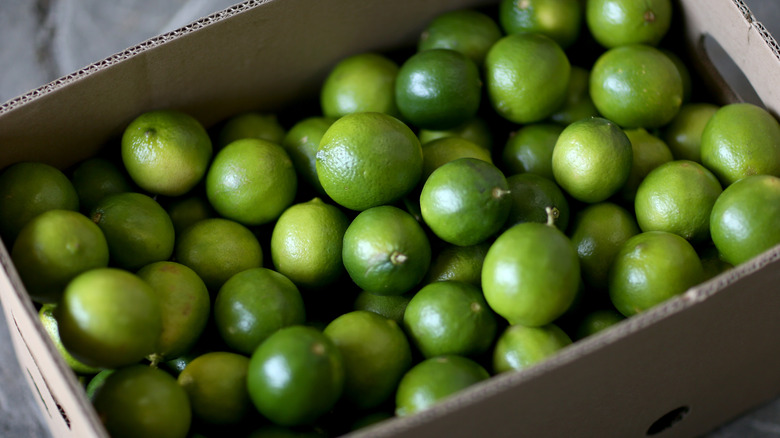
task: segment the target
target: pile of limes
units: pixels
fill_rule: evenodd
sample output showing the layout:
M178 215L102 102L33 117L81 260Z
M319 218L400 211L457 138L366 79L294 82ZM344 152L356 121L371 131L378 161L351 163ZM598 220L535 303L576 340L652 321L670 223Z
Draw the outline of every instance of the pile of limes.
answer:
M112 437L252 436L333 436L395 416L409 416L493 375L529 367L576 341L656 305L780 243L780 124L764 108L744 103L715 105L694 85L683 59L664 47L673 12L669 0L505 0L489 8L442 13L421 32L418 47L391 53L360 53L337 62L324 81L316 105L291 111L241 113L208 130L187 113L168 109L143 112L124 129L120 150L110 149L63 172L44 163L13 164L0 175L0 233L54 343L80 379Z

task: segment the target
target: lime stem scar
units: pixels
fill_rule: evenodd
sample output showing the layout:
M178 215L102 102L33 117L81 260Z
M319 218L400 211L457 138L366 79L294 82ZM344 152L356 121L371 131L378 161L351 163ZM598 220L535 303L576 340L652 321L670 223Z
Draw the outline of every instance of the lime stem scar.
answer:
M560 214L560 211L555 207L551 207L549 206L545 208L545 211L547 215L547 220L546 225L551 226L555 226L555 221L559 218Z
M398 251L393 251L390 256L390 260L392 264L397 266L402 264L407 260L407 256L404 254Z

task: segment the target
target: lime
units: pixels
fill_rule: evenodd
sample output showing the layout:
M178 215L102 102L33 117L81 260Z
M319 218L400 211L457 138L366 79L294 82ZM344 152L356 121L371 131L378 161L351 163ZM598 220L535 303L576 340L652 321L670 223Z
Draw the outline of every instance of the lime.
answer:
M701 140L705 125L720 107L710 103L689 103L683 104L675 118L664 128L663 137L670 150L675 159L682 159L689 160L701 163Z
M522 324L528 326L542 326L550 323L567 311L574 301L580 282L580 268L577 253L569 239L559 230L552 226L531 222L526 222L514 226L500 235L489 249L484 261L482 273L482 288L487 302L493 310L513 324Z
M675 65L681 77L683 85L683 105L689 103L691 99L693 88L691 75L687 65L676 53L668 49L660 48L660 49Z
M379 295L365 291L361 291L354 300L353 310L362 310L372 312L394 321L399 324L402 324L404 313L413 293L400 295Z
M214 303L214 318L216 326L222 338L229 347L244 354L251 355L262 342L278 329L297 324L303 324L306 320L304 303L300 293L294 284L284 275L266 268L259 267L245 270L230 277L219 290Z
M79 211L79 201L77 193L72 183L59 169L47 164L36 162L24 162L11 165L0 174L0 234L5 242L6 246L11 247L21 229L33 218L46 211L54 209Z
M704 280L704 273L698 254L688 241L678 235L662 231L651 231L638 234L628 239L615 257L609 276L609 295L614 306L621 314L628 317L646 310L677 295Z
M211 218L197 222L185 230L176 242L175 251L175 259L180 263L185 265L194 270L212 292L216 292L231 276L246 269L262 266L263 254L260 244L255 236L249 229L238 223L227 219L219 218Z
M553 150L552 168L555 179L559 186L575 199L589 203L595 203L603 201L619 191L628 179L632 166L633 153L630 140L616 124L604 118L594 117L574 122L566 127L560 135Z
M255 138L269 141L280 145L286 134L284 129L279 122L276 114L252 111L235 115L229 118L220 129L218 144L221 149L236 140L248 138Z
M502 165L508 175L530 172L549 179L553 179L552 164L552 156L556 141L563 130L562 126L549 123L537 123L526 125L511 133L502 152Z
M210 313L210 297L206 286L193 270L181 264L168 261L162 261L146 265L138 271L137 275L151 286L158 297L162 313L162 331L154 353L150 358L153 363L177 357L189 351L197 341L206 326Z
M701 163L718 177L724 187L746 176L763 174L780 176L780 123L766 110L761 107L747 103L736 103L720 107L706 124L701 136Z
M548 223L551 214L553 223L560 231L565 231L569 222L569 206L565 196L556 183L549 179L534 173L523 173L510 176L507 180L512 206L505 227L509 228L517 223L529 222Z
M320 194L326 194L321 184L317 175L316 164L316 156L321 138L335 120L334 118L318 117L309 117L299 121L293 125L283 140L282 144L290 157L296 170L296 174Z
M350 277L360 288L373 293L384 295L400 295L410 290L422 280L430 264L431 256L431 249L429 241L422 227L411 215L396 207L387 205L371 208L360 213L347 228L343 241L343 263Z
M118 266L130 270L134 270L153 262L166 260L170 258L174 250L175 231L170 217L163 207L152 198L144 194L133 192L125 192L104 197L93 209L90 214L92 220L102 231L107 242L111 260Z
M143 365L134 365L116 371L108 376L101 387L96 392L93 404L98 415L112 438L144 437L155 438L185 438L190 428L192 416L190 404L186 393L173 377L161 370Z
M327 117L338 118L348 114L359 112L381 112L398 118L399 114L395 99L395 82L400 68L395 62L382 54L368 52L350 56L340 61L331 69L322 86L320 93L320 102L323 115Z
M155 350L162 330L161 305L153 289L141 278L129 272L113 268L97 268L80 274L69 283L55 311L62 343L74 358L89 366L105 368L116 368L138 362Z
M109 254L106 239L100 229L85 216L80 213L69 210L49 210L32 219L20 232L11 250L11 257L27 292L34 301L41 303L52 303L58 301L67 283L77 275L88 270L108 266Z
M677 68L667 55L656 48L640 44L615 47L602 54L596 61L591 70L589 89L592 100L600 114L624 128L657 128L669 123L676 115L682 105L683 93L682 79Z
M166 209L173 224L176 237L180 236L184 230L198 221L214 217L216 215L207 199L201 196L193 195L192 196L178 197L171 201L166 207Z
M382 113L354 113L343 117L332 124L322 137L316 157L316 168L319 180L327 194L337 203L349 209L361 211L371 207L391 203L400 199L417 185L422 173L423 156L420 142L410 128L398 119Z
M209 202L220 215L246 225L261 225L275 220L293 202L297 188L297 176L291 160L282 146L262 139L241 139L228 144L215 157L206 175L206 192Z
M540 327L528 327L521 325L511 325L498 338L493 353L493 368L495 373L501 373L514 370L521 370L527 368L548 358L573 342L568 335L555 324L548 324Z
M449 49L463 53L478 66L482 65L487 52L494 43L503 36L498 24L489 16L481 12L470 9L461 9L443 13L434 18L425 28L421 34L417 46L417 50L422 51L434 49Z
M449 244L444 245L435 255L425 278L424 283L449 280L464 282L479 287L481 286L481 272L485 256L490 246L491 242L487 241L478 244L466 246L461 246Z
M631 142L632 152L632 166L628 179L620 191L620 195L626 202L633 202L635 198L638 186L651 171L662 164L666 163L673 160L673 156L667 145L659 138L651 134L643 128L626 129L624 132Z
M117 370L111 369L104 369L93 376L89 381L85 388L85 392L90 402L94 402L94 397L97 392L103 385L108 376L114 373Z
M486 302L481 290L477 287L470 284L456 281L440 281L426 285L413 296L404 313L404 328L412 342L425 358L450 354L469 357L479 356L490 348L497 332L497 318Z
M756 175L743 178L727 187L715 202L711 212L710 223L712 240L725 261L733 265L738 265L754 257L768 249L780 243L780 184L780 178L768 175Z
M490 128L484 118L478 116L460 125L450 129L442 130L434 130L420 129L417 135L422 145L438 138L454 136L463 138L472 142L488 150L492 150L493 140L493 135Z
M122 161L132 180L142 189L155 194L170 196L178 196L187 192L199 182L205 174L213 153L211 140L207 132L197 119L188 114L174 110L157 110L142 113L126 127L121 140Z
M427 359L417 364L404 375L398 386L396 394L396 415L400 417L408 416L425 410L437 403L456 394L457 393L490 377L487 371L479 364L468 358L451 355Z
M422 179L426 181L432 172L442 165L459 158L475 158L493 164L490 151L472 142L461 137L453 137L455 136L436 139L422 145L423 157L423 172Z
M473 245L482 242L500 230L507 218L511 207L507 182L502 172L492 164L475 158L461 158L445 164L434 171L425 182L420 197L420 207L423 220L437 236L448 243L463 246Z
M54 314L54 310L57 304L44 304L40 309L38 313L40 321L48 335L49 335L55 347L62 357L67 365L76 373L80 375L93 375L101 372L100 368L89 366L84 364L72 356L63 345L60 336L57 321Z
M666 34L671 24L672 12L672 5L670 0L589 0L586 2L585 17L587 26L593 36L602 46L610 48L640 43L656 46Z
M614 309L600 309L591 312L584 316L577 328L576 336L578 340L595 334L607 328L620 322L626 318Z
M349 221L345 214L335 206L325 203L318 197L310 201L293 205L282 214L274 226L271 237L271 256L275 269L286 276L298 286L309 289L321 288L330 284L339 278L344 270L341 257L344 237Z
M578 213L571 231L571 241L577 252L580 263L582 277L585 284L591 288L601 291L606 291L608 286L608 273L615 256L630 237L640 233L639 227L633 214L624 208L608 201L587 206Z
M72 174L71 181L78 195L81 211L88 212L105 196L118 193L133 191L133 187L121 169L112 162L103 158L96 157L84 161L77 165Z
M395 95L398 108L403 118L419 128L441 130L455 127L475 117L480 105L482 83L477 65L463 53L449 49L430 49L413 54L401 65L395 84Z
M199 356L190 362L184 370L178 376L177 380L188 396L194 417L211 424L236 424L244 418L252 406L249 397L247 386L247 375L249 364L249 358L239 354L228 352L211 352Z
M270 336L255 350L250 360L248 375L248 386L250 397L258 411L274 423L285 426L309 424L330 410L340 398L344 388L345 374L343 359L339 350L328 337L314 328L302 326L291 326L277 331Z
M635 213L639 227L644 231L665 231L676 234L694 243L700 243L710 239L710 213L716 200L723 190L716 177L708 170L696 162L684 160L678 160L661 165L649 173L639 186L635 201Z
M485 81L490 102L499 115L512 122L523 124L539 121L549 117L565 102L571 69L570 63L563 49L553 40L541 34L512 34L504 37L494 44L485 58Z
M361 409L369 409L377 407L392 397L403 374L411 367L412 361L411 347L404 333L395 321L383 317L375 313L366 311L353 311L337 317L325 327L323 333L330 338L339 350L343 359L345 375L343 399L351 405Z
M550 120L565 127L569 124L578 120L593 116L598 116L598 112L590 96L589 90L590 72L581 66L572 65L567 90L566 97L561 107L554 111L550 117Z
M578 39L582 22L583 6L581 0L502 0L499 6L499 21L506 34L537 33L550 37L565 50Z

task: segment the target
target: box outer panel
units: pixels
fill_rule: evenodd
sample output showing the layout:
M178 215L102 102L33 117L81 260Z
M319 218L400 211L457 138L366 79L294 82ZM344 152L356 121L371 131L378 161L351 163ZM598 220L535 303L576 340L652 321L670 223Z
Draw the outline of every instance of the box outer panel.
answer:
M640 316L632 318L595 337L573 345L546 362L525 371L496 377L422 414L408 419L392 420L357 435L426 437L431 436L645 436L650 424L674 408L687 407L688 415L658 436L696 436L780 393L780 354L771 341L780 330L780 246L762 256ZM96 152L137 114L152 108L180 108L197 116L207 126L235 112L250 109L274 110L285 102L314 92L332 63L346 55L367 50L380 51L411 43L428 20L444 10L493 3L488 1L415 1L395 2L274 0L242 3L182 29L148 41L0 106L0 168L24 159L41 159L63 168ZM48 339L12 265L5 247L0 248L4 274L0 279L0 293L19 361L34 391L40 394L41 407L55 437L97 437L106 435L77 382ZM780 64L775 41L763 34L739 0L686 0L679 2L689 45L701 54L701 36L711 34L742 69L770 111L780 113ZM699 67L722 86L704 58L697 58ZM735 98L727 92L718 95L722 100Z

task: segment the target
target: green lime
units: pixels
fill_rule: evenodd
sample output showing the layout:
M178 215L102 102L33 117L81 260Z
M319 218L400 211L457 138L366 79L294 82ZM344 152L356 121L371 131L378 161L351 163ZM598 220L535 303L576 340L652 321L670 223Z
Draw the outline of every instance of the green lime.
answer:
M718 177L724 187L746 176L763 174L780 176L780 123L766 110L761 107L747 103L735 103L720 107L706 124L701 136L701 162Z
M410 339L425 358L451 354L469 357L476 357L487 351L493 343L497 329L497 318L486 302L481 290L474 285L456 281L440 281L426 285L413 296L404 313L404 328Z
M768 175L757 175L744 178L727 187L713 205L710 222L712 240L725 261L735 266L744 262L780 243L780 178Z
M338 204L350 209L361 211L371 207L392 203L400 199L416 186L422 173L423 156L420 143L412 130L400 120L382 113L354 113L343 117L332 124L322 137L316 157L316 168L319 180L326 193Z
M350 221L339 208L325 203L318 197L310 201L293 205L282 214L274 226L271 236L271 256L275 269L286 276L301 288L314 289L329 285L339 278L344 270L342 259L343 238Z
M682 104L683 96L683 88L682 79L674 63L662 52L656 48L640 44L615 47L602 54L596 61L591 70L589 92L594 104L601 115L624 128L656 128L667 124L676 116Z
M512 206L505 227L508 228L518 223L529 222L548 223L552 214L553 224L562 231L566 231L569 221L569 207L567 199L560 188L554 181L534 173L523 173L510 176L507 180Z
M484 241L499 231L506 221L511 207L507 182L502 172L493 164L475 158L461 158L445 164L434 171L425 182L420 197L420 207L423 220L439 238L449 243L462 246L474 245Z
M382 295L400 295L410 290L420 282L426 273L431 261L431 248L428 238L420 224L411 215L396 207L388 205L370 208L358 214L347 228L343 241L343 263L350 277L363 290Z
M485 58L485 81L490 102L499 115L514 123L526 124L542 120L552 115L566 100L571 67L565 52L555 41L541 34L512 34L504 37L494 44Z
M503 30L508 34L537 33L542 34L556 41L564 50L575 42L579 36L583 17L583 6L581 0L502 0L499 5L499 21Z
M100 372L100 368L89 366L84 364L72 356L63 345L59 333L58 323L54 314L54 310L57 304L44 304L40 309L38 313L40 321L48 335L49 335L55 347L62 357L67 365L76 373L80 375L94 375Z
M691 75L687 65L676 53L668 49L660 48L660 49L675 65L681 77L683 85L683 105L689 103L691 99L693 88Z
M94 402L94 397L97 392L103 385L108 376L114 373L117 370L111 369L104 369L93 376L89 381L85 388L85 392L90 402Z
M353 310L361 310L373 312L386 318L394 321L398 324L402 324L404 312L413 294L393 295L379 295L365 291L361 291L356 297L353 306Z
M252 407L247 387L247 376L249 364L249 358L239 354L228 352L210 352L194 358L179 375L177 381L187 394L192 410L193 416L210 424L235 424L242 420Z
M572 65L567 90L566 97L561 107L554 111L550 117L550 120L565 127L569 124L588 117L598 116L598 112L590 96L589 90L590 72L582 67Z
M442 130L434 130L420 129L417 135L422 145L438 138L454 136L463 138L472 142L488 150L492 150L493 140L493 135L490 128L484 118L478 116L460 125L450 129Z
M214 318L216 326L222 338L229 347L244 354L251 355L260 344L273 333L281 328L297 324L303 324L306 320L304 303L300 293L294 284L284 275L266 268L259 267L245 270L230 277L219 290L214 303Z
M34 301L41 303L52 303L58 301L67 283L77 275L88 270L107 266L109 261L109 249L104 236L100 229L84 215L75 211L67 210L50 210L35 217L22 229L14 243L11 252L11 257L27 292Z
M493 369L496 374L509 371L525 369L546 359L573 342L568 335L555 324L549 324L539 327L528 327L521 325L510 325L498 338L493 353Z
M577 328L576 337L578 340L595 334L607 328L620 322L626 318L614 309L600 309L591 312L584 316Z
M624 208L608 201L587 206L578 213L573 225L570 236L579 258L582 277L585 284L591 288L601 291L606 291L608 286L608 273L615 256L630 237L640 233L639 227L633 214Z
M293 202L297 188L297 176L291 160L283 147L278 144L259 139L241 139L233 142L226 146L215 156L206 176L206 192L209 202L220 215L246 225L261 225L275 220Z
M124 165L132 180L142 189L155 194L170 196L178 196L187 192L199 182L205 174L213 153L211 140L207 132L198 120L188 114L174 110L157 110L143 113L135 119L126 127L121 140L121 154Z
M619 191L628 179L632 166L633 154L630 140L616 124L604 118L594 117L574 122L566 127L560 135L553 150L552 167L555 180L563 190L576 199L588 203L595 203L603 201Z
M231 276L246 269L263 266L263 253L260 244L254 234L247 228L237 222L221 218L211 218L197 222L185 230L176 242L175 251L175 259L180 263L185 265L194 270L212 292L216 292Z
M208 290L203 282L193 270L179 263L167 261L160 261L145 266L138 271L137 275L151 286L158 297L162 313L162 332L155 351L150 358L154 364L164 360L172 359L188 352L196 342L206 326L210 313L211 302Z
M434 49L449 49L463 53L478 66L482 65L487 52L494 43L503 36L498 24L489 16L481 12L471 9L461 9L443 13L435 17L425 28L421 34L417 46L417 51L422 51Z
M58 169L50 165L38 162L23 162L11 165L0 174L0 233L7 247L11 247L21 229L32 219L45 211L56 209L79 211L79 201L77 193L71 181Z
M320 101L322 112L325 117L338 118L348 114L359 112L378 112L387 114L395 117L399 116L395 98L395 82L400 68L394 61L379 53L368 52L350 56L340 61L331 69L322 86L320 93Z
M526 222L514 226L501 234L490 247L484 261L482 273L482 288L487 302L493 310L513 324L520 324L528 326L541 326L549 324L567 311L575 300L580 282L580 267L577 253L570 240L559 230L555 227L534 222Z
M281 143L284 147L291 159L295 168L297 175L312 187L320 194L326 194L317 176L316 163L316 156L320 142L324 134L335 120L334 118L320 117L309 117L295 123L289 131Z
M621 314L628 317L646 310L677 295L704 280L704 274L700 259L692 245L686 240L678 235L662 231L650 231L638 234L628 239L615 257L609 276L609 295L614 306Z
M248 386L250 397L258 411L274 423L285 426L292 426L310 424L332 408L342 395L345 379L345 371L343 358L338 348L327 336L312 327L292 326L277 331L267 338L253 353L250 360L248 375Z
M235 115L229 118L224 124L220 130L218 144L220 149L237 140L248 138L255 138L269 141L280 145L286 134L285 130L278 121L276 114L251 111Z
M481 288L481 272L485 256L490 246L491 242L487 241L478 244L466 246L461 246L450 244L445 244L434 256L424 281L425 284L440 281L450 280L464 282Z
M673 160L672 154L665 142L643 128L626 129L624 132L631 142L632 152L632 166L628 179L620 191L620 195L626 202L633 202L635 198L637 189L646 176L654 169L663 164Z
M138 362L155 351L162 329L161 307L159 300L151 286L135 274L114 268L98 268L80 274L69 283L55 311L62 343L74 358L89 366L104 368L116 368Z
M72 174L71 181L78 195L81 211L88 212L105 196L124 192L133 191L133 187L128 179L120 168L111 161L103 158L96 157L84 161L77 165Z
M610 48L640 43L653 46L657 45L670 29L672 14L672 4L670 0L588 0L586 3L585 18L588 29L593 36L603 47Z
M175 237L173 224L166 210L154 199L144 194L133 192L125 192L104 197L93 209L90 214L92 220L102 231L108 244L109 254L113 263L125 269L134 270L150 263L169 259L173 253Z
M396 394L396 416L401 417L409 416L425 410L437 403L490 377L488 373L482 366L470 359L453 355L425 359L413 367L402 378L398 386Z
M190 428L192 416L191 407L186 393L173 377L161 370L143 365L134 365L116 371L108 376L100 389L96 391L93 403L98 415L112 438L135 438L139 437L160 438L185 438Z
M714 204L722 191L721 185L711 172L696 162L684 160L678 160L663 164L650 172L638 187L635 202L635 212L639 228L644 231L665 231L676 234L694 243L700 243L710 239L710 213Z
M412 351L407 337L396 322L369 311L353 311L337 317L325 327L323 333L330 338L339 350L343 359L345 373L344 390L342 398L351 405L361 409L370 409L379 406L392 397L403 374L412 366Z
M537 123L526 125L511 133L502 152L502 165L509 175L530 172L549 179L553 179L552 164L552 154L557 140L564 128L560 125L547 123Z
M463 53L454 50L437 48L419 52L411 56L401 65L395 84L395 93L397 105L402 116L413 125L420 128L439 130L454 128L474 118L480 106L482 83L477 65Z
M683 104L675 118L664 128L663 137L671 152L675 159L681 159L693 161L701 163L701 142L702 134L707 123L714 114L718 110L719 106L709 103L690 103Z
M423 155L423 172L422 179L426 181L432 172L442 165L459 158L474 158L482 160L492 164L492 159L490 151L472 142L461 137L455 137L453 136L436 139L422 145Z
M193 224L202 220L214 217L216 214L206 198L200 196L194 195L192 196L178 197L173 200L167 205L166 209L173 224L176 236L180 236L186 228Z

